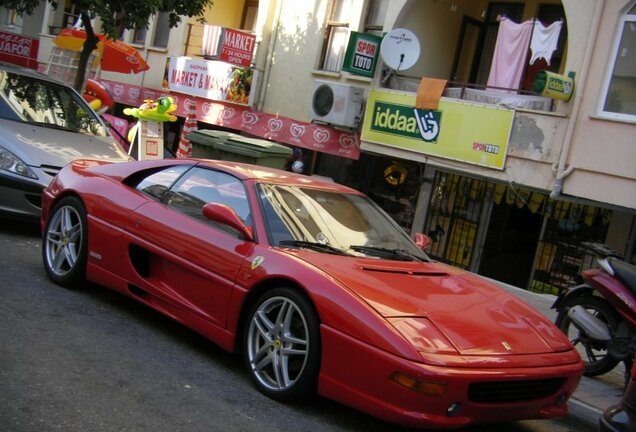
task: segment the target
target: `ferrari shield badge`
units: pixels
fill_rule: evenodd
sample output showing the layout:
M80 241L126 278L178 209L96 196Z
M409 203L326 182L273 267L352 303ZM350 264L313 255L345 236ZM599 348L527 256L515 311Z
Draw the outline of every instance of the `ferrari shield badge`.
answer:
M253 270L257 268L263 263L264 259L264 257L262 256L256 256L252 261L251 265L251 269Z

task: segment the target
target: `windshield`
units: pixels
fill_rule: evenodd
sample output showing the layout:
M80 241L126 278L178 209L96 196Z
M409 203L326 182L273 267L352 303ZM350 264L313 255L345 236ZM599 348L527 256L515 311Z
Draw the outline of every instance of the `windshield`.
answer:
M325 190L282 185L260 184L258 190L270 241L274 246L307 248L320 252L400 260L427 260L425 253L416 246L402 229L372 201L368 197Z
M108 136L102 123L95 114L81 98L69 87L30 76L17 74L5 71L0 71L0 117L6 119L25 122L45 127L98 136Z

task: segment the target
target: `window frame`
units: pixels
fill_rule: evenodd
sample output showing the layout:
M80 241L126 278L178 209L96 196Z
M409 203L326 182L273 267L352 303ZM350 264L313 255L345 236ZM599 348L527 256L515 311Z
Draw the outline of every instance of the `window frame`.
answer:
M167 49L169 43L171 28L169 27L170 19L170 12L158 12L153 19L153 26L151 42L150 46L154 48ZM158 32L163 30L160 24L167 24L168 28L167 36L165 40L165 45L158 45L157 40ZM166 23L162 22L167 19Z
M622 43L625 27L631 24L636 26L636 0L634 0L621 10L621 14L618 18L616 28L613 37L606 68L605 69L602 83L598 100L597 112L596 114L599 118L622 121L626 121L632 123L636 123L636 114L627 114L610 111L606 111L605 108L609 95L610 87L613 79L614 71L616 66L619 49Z
M170 187L163 195L162 201L168 208L178 212L237 238L241 238L241 233L235 229L227 225L221 224L208 219L203 216L202 209L207 203L215 202L225 205L233 210L237 215L246 225L253 226L253 211L245 182L231 174L227 172L203 166L193 166L184 172ZM230 183L230 179L233 186L240 185L243 192L243 196L237 198L244 201L246 213L239 208L231 201L234 199L223 193L224 187ZM218 200L211 201L196 194L181 194L183 185L187 184L187 190L201 187L211 191L216 190L215 194ZM178 198L187 199L192 197L192 202L199 200L204 203L200 208L201 214L193 213L178 203ZM208 181L217 180L225 178L227 181L216 186L196 186L197 177L201 180ZM189 184L194 177L194 184Z
M367 5L367 9L365 14L364 27L364 33L368 33L373 34L378 36L382 36L384 26L383 25L385 19L389 4L389 0L369 0ZM381 18L382 24L375 23L371 23L370 21L373 10L374 3L377 3L379 14L378 14Z
M132 30L131 39L131 44L135 45L144 46L146 45L146 43L148 36L148 28L142 27L138 28L136 28ZM143 34L143 38L138 38L139 34Z
M340 21L336 20L333 15L338 8L336 7L336 3L344 0L331 0L329 6L328 18L326 22L318 69L322 71L337 73L341 73L350 30L350 22ZM346 40L343 46L340 62L337 68L327 68L326 65L327 61L330 56L330 47L334 38L337 29L343 29L344 27L347 31Z

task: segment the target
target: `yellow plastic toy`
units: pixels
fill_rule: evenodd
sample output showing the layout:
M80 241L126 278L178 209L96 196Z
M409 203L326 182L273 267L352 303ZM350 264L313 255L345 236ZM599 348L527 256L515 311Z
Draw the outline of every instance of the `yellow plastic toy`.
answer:
M155 101L151 100L145 100L143 104L138 108L124 108L124 114L129 115L142 120L146 120L158 122L175 121L177 116L169 114L177 109L172 97L164 96Z

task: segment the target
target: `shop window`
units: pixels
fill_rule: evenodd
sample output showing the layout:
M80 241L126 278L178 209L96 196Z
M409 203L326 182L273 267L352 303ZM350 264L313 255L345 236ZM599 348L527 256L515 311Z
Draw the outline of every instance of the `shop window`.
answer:
M407 161L381 156L375 156L363 153L358 160L353 160L318 152L314 174L330 178L337 182L361 191L365 193L395 220L406 232L410 232L413 224L417 199L421 182L421 172L419 164Z
M584 245L594 243L601 243L606 239L608 227L612 217L612 211L591 206L547 199L543 208L544 214L547 218L543 237L538 246L535 263L533 279L530 284L530 289L535 292L557 294L562 290L582 282L580 274L584 270L594 266L594 254Z
M155 17L154 28L154 33L152 43L152 47L165 48L168 46L168 41L170 33L170 12L161 12Z
M425 226L425 233L432 239L429 254L434 258L460 268L469 269L473 258L483 205L492 188L487 182L437 170L429 204L429 209Z
M330 4L329 20L327 21L320 64L320 69L333 72L339 72L341 69L345 53L349 32L349 14L352 9L353 0L333 0Z
M616 34L609 58L607 71L602 89L601 104L599 111L602 116L621 120L636 121L636 2L631 2L619 18Z

